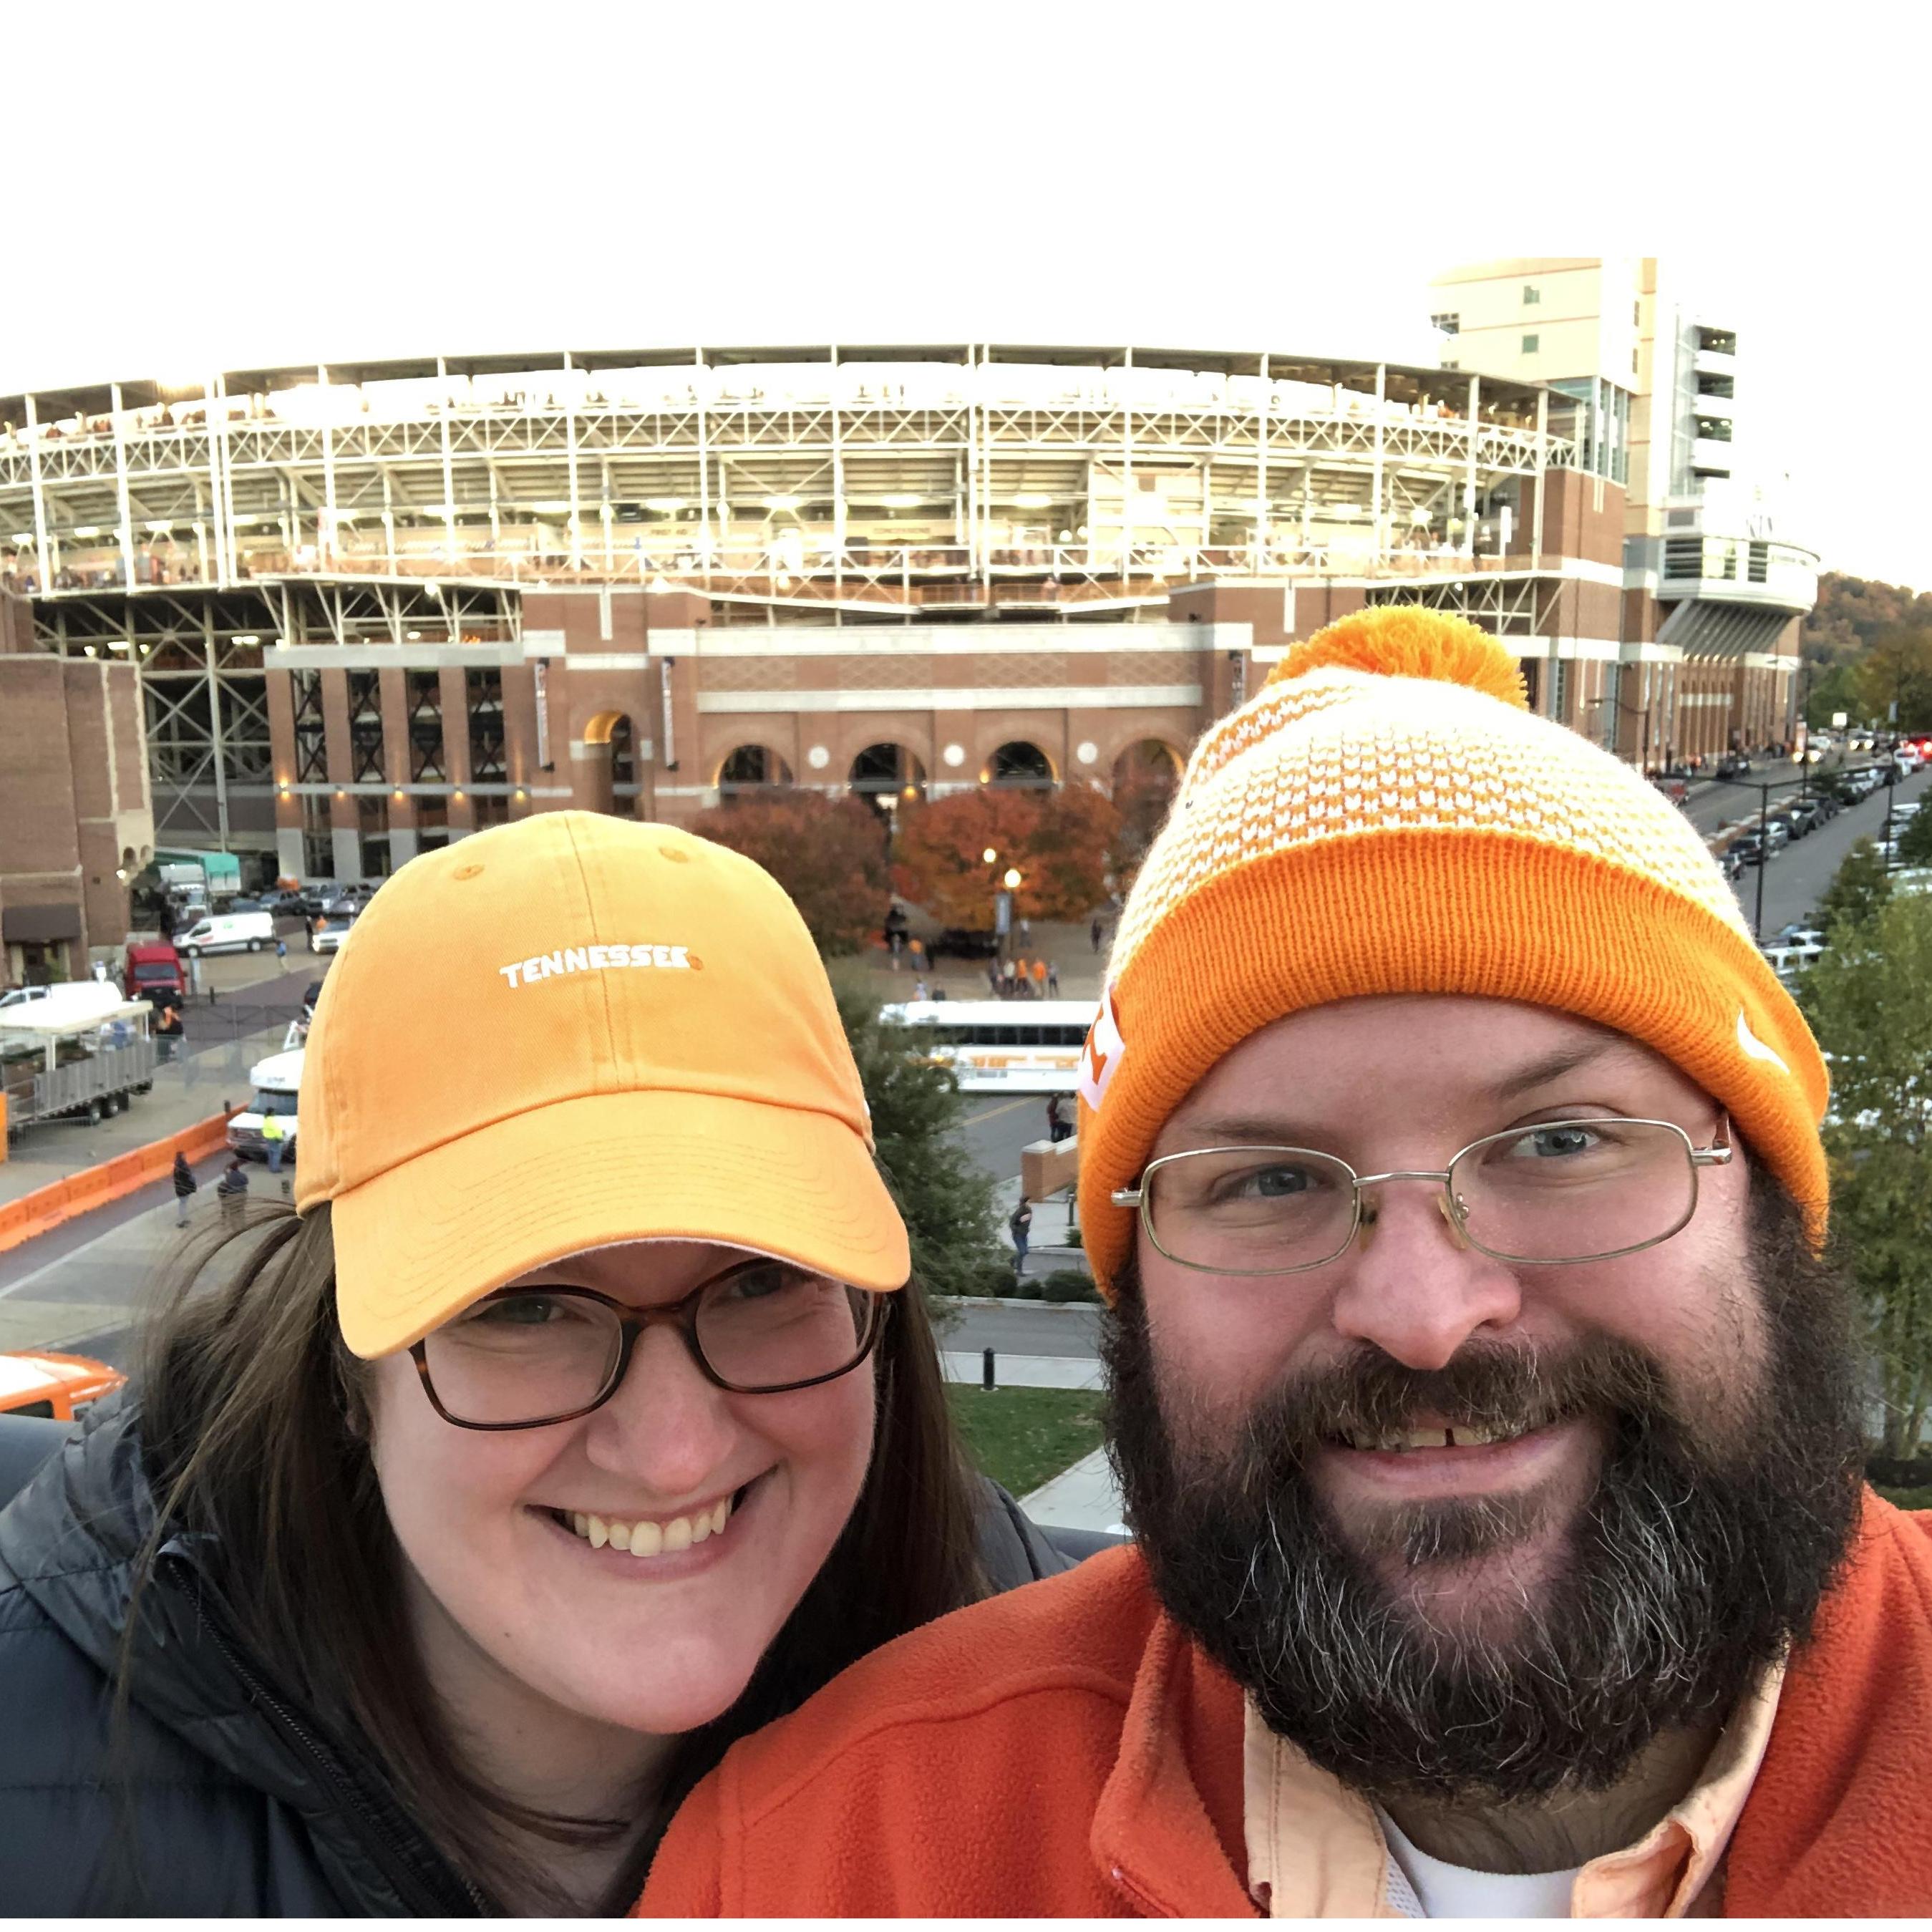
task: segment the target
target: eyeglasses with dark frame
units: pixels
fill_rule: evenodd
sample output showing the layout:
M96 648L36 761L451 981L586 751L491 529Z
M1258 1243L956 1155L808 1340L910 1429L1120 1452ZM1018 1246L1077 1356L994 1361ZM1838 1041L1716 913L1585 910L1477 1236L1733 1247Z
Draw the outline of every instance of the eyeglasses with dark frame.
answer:
M730 1268L675 1303L642 1310L588 1288L544 1284L512 1286L486 1294L454 1318L409 1348L430 1403L442 1419L460 1428L494 1432L539 1427L581 1418L610 1400L627 1375L638 1336L654 1326L676 1328L698 1369L713 1386L735 1394L778 1394L826 1384L853 1371L875 1349L888 1318L888 1296L854 1288L790 1264L762 1258ZM562 1312L574 1328L570 1358L548 1364L552 1378L588 1386L600 1344L603 1358L594 1395L536 1414L506 1418L500 1412L530 1386L542 1331L562 1325L550 1321L492 1320L490 1311L510 1307ZM812 1371L768 1379L730 1372L733 1363L713 1361L723 1340L725 1354L761 1341L769 1360ZM734 1290L776 1278L775 1292L744 1302L758 1318L722 1334L719 1310ZM496 1418L479 1420L475 1409L499 1407ZM842 1306L850 1326L841 1330ZM436 1385L439 1360L445 1386Z
M1728 1116L1721 1113L1711 1144L1699 1148L1675 1122L1607 1116L1540 1120L1483 1137L1459 1150L1443 1171L1394 1171L1362 1176L1336 1156L1298 1146L1246 1145L1182 1150L1149 1162L1137 1186L1113 1190L1113 1204L1136 1209L1150 1244L1166 1259L1205 1273L1256 1276L1297 1274L1336 1261L1376 1216L1363 1190L1402 1179L1436 1183L1443 1189L1438 1204L1456 1239L1494 1258L1522 1264L1565 1265L1618 1258L1661 1244L1682 1230L1696 1210L1700 1168L1729 1165L1733 1156ZM1505 1183L1484 1168L1483 1157L1552 1137L1580 1138L1592 1144L1538 1156ZM1594 1206L1613 1239L1589 1240L1585 1210ZM1270 1250L1298 1258L1240 1266Z

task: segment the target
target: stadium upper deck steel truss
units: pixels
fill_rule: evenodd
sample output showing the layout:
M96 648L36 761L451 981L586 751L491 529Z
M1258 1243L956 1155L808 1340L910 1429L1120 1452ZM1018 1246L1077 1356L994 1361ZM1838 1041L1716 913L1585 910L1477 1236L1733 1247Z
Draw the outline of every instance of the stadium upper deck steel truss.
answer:
M188 397L139 382L0 398L0 538L16 580L45 596L284 578L467 577L510 585L590 580L688 584L723 601L824 614L1098 605L1123 614L1160 598L1175 576L1374 572L1394 556L1411 571L1426 555L1447 574L1480 548L1485 506L1499 484L1574 460L1573 404L1526 386L1393 365L1208 352L992 347L646 352L264 371L216 377Z

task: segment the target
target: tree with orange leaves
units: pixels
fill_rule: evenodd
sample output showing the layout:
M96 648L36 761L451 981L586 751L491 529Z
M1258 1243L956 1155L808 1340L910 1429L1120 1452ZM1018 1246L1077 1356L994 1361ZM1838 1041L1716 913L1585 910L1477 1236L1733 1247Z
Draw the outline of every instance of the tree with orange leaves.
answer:
M784 789L764 797L740 797L698 814L688 829L755 860L774 877L794 902L820 952L828 956L857 952L880 931L890 904L891 884L885 828L872 809L852 797L832 799L813 792Z
M1016 916L1060 921L1082 918L1105 898L1109 857L1119 830L1119 815L1104 794L1085 785L1048 790L985 788L929 802L908 804L900 811L894 852L896 886L902 896L921 906L943 926L969 931L989 931L994 922L994 894L1008 868L1022 873ZM983 856L989 849L997 855L990 864Z

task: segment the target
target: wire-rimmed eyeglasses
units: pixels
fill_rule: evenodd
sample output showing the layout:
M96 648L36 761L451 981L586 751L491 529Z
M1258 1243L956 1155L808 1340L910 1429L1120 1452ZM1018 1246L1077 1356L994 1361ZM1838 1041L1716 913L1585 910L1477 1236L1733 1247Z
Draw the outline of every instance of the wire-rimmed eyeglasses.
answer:
M1325 1151L1288 1145L1246 1145L1186 1150L1149 1162L1137 1186L1114 1190L1114 1204L1137 1208L1148 1238L1159 1253L1183 1266L1228 1275L1280 1275L1322 1266L1339 1258L1377 1214L1364 1190L1410 1179L1439 1184L1438 1206L1456 1238L1492 1258L1514 1263L1558 1265L1612 1258L1658 1244L1679 1232L1696 1212L1700 1168L1729 1164L1733 1155L1727 1116L1720 1115L1710 1145L1699 1148L1675 1122L1606 1116L1539 1121L1484 1136L1459 1150L1443 1171L1394 1171L1364 1175Z

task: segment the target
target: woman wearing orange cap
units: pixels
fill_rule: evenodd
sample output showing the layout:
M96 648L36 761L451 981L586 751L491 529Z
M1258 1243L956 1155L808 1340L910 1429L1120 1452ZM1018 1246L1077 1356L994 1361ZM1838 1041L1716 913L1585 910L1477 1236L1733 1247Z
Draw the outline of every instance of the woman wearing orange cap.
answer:
M874 1162L866 1106L822 968L798 914L768 875L734 853L666 828L567 812L526 820L415 862L380 893L331 969L307 1046L296 1140L298 1218L274 1218L241 1261L230 1247L160 1314L139 1396L100 1420L0 1516L0 1670L14 1744L0 1743L0 1895L18 1912L305 1915L583 1912L628 1902L669 1810L734 1738L796 1704L867 1650L983 1592L1065 1562L958 1460L902 1223ZM111 1738L100 1716L110 1682L122 1699Z

